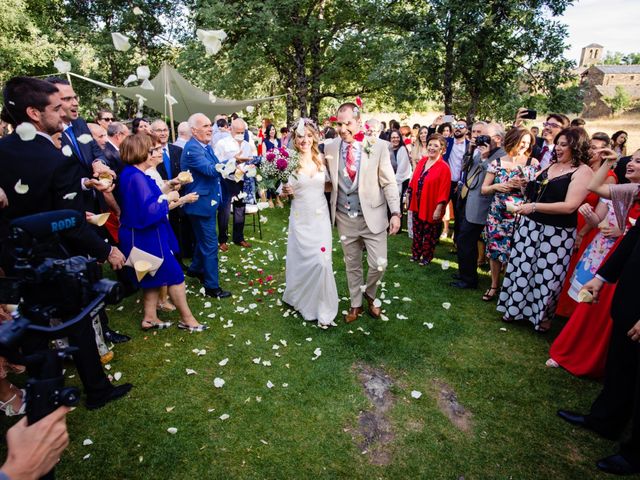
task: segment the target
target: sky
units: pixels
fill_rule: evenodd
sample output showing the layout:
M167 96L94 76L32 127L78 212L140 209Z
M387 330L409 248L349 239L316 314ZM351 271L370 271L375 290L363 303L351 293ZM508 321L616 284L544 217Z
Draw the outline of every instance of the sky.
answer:
M605 51L617 51L625 53L640 52L640 0L577 0L574 5L568 8L559 20L568 25L568 37L567 42L570 46L565 52L565 57L578 63L581 49L591 43L596 43L604 46Z

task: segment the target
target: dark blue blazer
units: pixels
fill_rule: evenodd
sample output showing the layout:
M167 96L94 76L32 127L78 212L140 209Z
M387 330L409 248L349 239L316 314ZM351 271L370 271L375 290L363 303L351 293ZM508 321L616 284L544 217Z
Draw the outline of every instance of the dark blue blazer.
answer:
M443 158L448 165L449 163L449 158L452 148L454 144L454 139L453 137L449 137L446 139L447 143L446 150L444 155ZM465 151L467 151L469 143L469 141L465 139Z
M16 133L0 139L0 186L5 192L9 201L9 207L0 210L0 238L6 235L9 222L13 219L27 215L61 209L73 209L81 212L85 211L81 193L81 177L80 168L76 158L64 156L47 138L37 135L32 141L22 141ZM94 230L89 224L83 222L78 229L65 232L63 236L64 243L75 254L90 255L102 261L106 259L110 251L110 247ZM23 194L16 193L15 186L19 179L23 185L28 185L28 191Z
M84 170L88 175L88 179L93 176L92 163L96 160L102 161L108 165L104 153L95 140L91 137L91 141L87 143L77 142L82 158L78 158L75 151L75 147L69 139L66 133L63 132L61 139L63 146L68 145L72 148L73 157L79 160ZM71 123L72 129L76 139L83 135L87 134L91 136L91 133L85 120L79 117Z
M211 217L216 215L217 209L221 201L221 176L215 167L219 162L215 155L211 149L205 149L195 138L191 138L185 145L180 162L180 169L183 171L189 170L193 177L194 181L184 186L184 195L188 194L192 192L198 192L199 198L197 202L186 204L182 207L186 214L205 217Z
M103 152L108 166L118 175L119 175L122 170L125 166L120 157L118 149L111 144L112 143L107 142Z

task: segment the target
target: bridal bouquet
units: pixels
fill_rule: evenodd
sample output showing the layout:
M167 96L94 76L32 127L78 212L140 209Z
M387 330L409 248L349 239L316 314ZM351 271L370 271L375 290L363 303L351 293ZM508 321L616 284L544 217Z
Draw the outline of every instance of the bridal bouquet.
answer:
M259 172L262 179L262 184L268 189L277 189L281 183L287 183L290 176L296 178L295 173L299 167L299 160L297 152L290 151L283 147L268 150L259 168Z

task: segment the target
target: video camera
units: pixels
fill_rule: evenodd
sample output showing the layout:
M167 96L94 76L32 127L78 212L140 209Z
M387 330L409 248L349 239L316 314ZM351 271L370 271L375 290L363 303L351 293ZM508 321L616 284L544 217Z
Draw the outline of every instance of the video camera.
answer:
M71 210L58 210L15 219L10 225L9 243L13 250L15 261L11 277L0 279L0 304L18 304L18 309L12 314L13 319L0 325L0 354L14 363L27 366L29 375L26 388L26 410L29 423L34 423L62 405L76 405L79 401L79 391L75 388L65 388L62 370L62 358L77 349L71 347L59 350L47 348L49 341L67 336L84 322L90 322L109 304L117 303L123 298L121 283L102 278L102 271L95 259L79 256L70 256L60 243L58 234L76 228L84 221L82 213Z

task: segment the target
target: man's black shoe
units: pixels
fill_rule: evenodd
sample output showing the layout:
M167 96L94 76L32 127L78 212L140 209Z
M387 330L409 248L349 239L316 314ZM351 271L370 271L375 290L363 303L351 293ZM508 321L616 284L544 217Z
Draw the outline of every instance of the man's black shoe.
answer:
M596 465L598 469L604 472L616 475L631 475L640 473L640 467L632 465L622 454L616 454L604 458L596 462Z
M563 410L558 410L557 413L558 416L567 422L573 425L578 426L591 431L604 438L612 440L617 440L620 435L609 432L603 432L596 429L587 422L586 416L580 414L575 412Z
M195 272L188 270L186 272L186 276L193 278L197 278L201 283L204 282L204 273L199 272Z
M231 292L222 290L221 288L217 288L213 289L209 288L205 288L205 295L207 296L221 299L222 298L226 298L231 296Z
M454 282L451 282L449 285L452 287L463 289L476 289L478 285L473 285L465 282L463 281L458 281Z
M457 273L453 273L452 276L453 279L457 281L462 280L462 279L461 275Z
M120 334L110 329L108 329L103 332L105 340L106 340L115 344L124 343L130 340L132 338L126 335Z
M126 395L131 389L133 385L127 382L126 384L115 386L102 396L92 400L87 399L86 404L87 409L91 410L98 409L104 406L109 402L116 400Z

